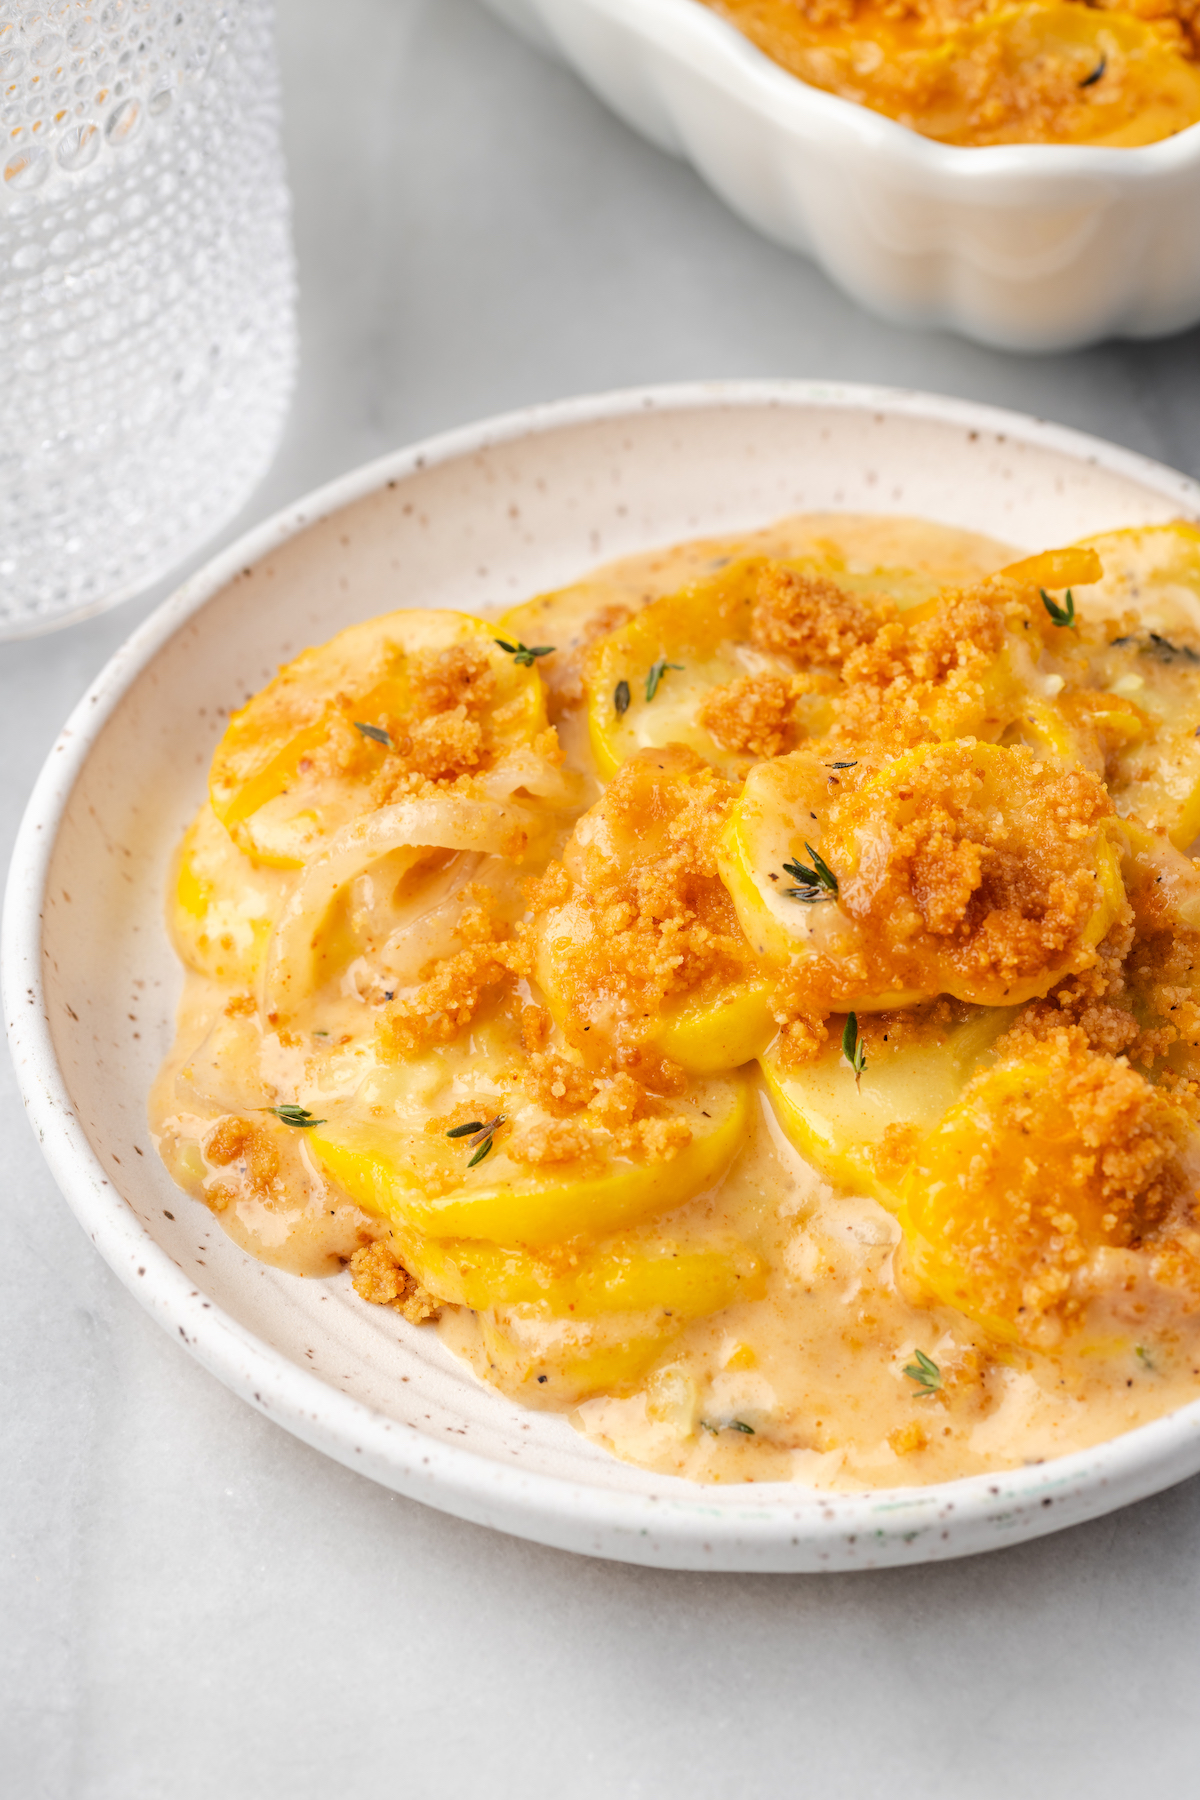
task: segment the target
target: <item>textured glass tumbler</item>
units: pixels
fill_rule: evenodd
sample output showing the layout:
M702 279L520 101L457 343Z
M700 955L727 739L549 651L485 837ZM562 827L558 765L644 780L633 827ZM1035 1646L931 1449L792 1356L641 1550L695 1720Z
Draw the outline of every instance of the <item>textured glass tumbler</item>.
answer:
M273 458L283 426L296 362L295 289L270 0L0 0L0 638L32 634L127 599L181 562L239 510Z

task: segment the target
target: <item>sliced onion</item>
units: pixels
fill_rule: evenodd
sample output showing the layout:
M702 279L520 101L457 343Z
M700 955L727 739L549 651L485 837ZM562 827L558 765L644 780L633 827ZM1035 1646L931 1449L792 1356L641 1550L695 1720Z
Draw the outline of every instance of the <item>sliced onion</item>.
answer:
M495 854L514 860L521 858L538 821L517 804L450 794L405 800L357 820L340 830L324 851L305 866L275 925L265 961L263 1012L273 1024L290 1019L318 985L320 935L331 906L343 889L382 857L401 850L411 850L410 868L429 850L437 848Z
M508 798L522 789L531 796L564 806L574 804L578 782L558 765L528 749L520 749L503 756L489 772L476 778L477 785L490 795L499 799Z
M431 876L393 917L392 927L382 944L369 955L359 956L343 975L343 992L361 999L379 998L380 992L416 986L422 969L429 964L453 953L464 906L461 889L477 875L485 859L477 854L458 853L448 867Z

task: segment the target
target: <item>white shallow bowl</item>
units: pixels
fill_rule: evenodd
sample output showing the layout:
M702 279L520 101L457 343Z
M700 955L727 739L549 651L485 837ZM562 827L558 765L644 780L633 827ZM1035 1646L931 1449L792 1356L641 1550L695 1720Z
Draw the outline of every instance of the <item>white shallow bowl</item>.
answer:
M861 304L901 324L948 327L1001 349L1045 351L1078 347L1109 336L1154 337L1182 330L1200 319L1200 124L1160 143L1134 149L1039 145L962 148L936 143L871 110L807 85L782 69L698 0L484 0L490 8L544 48L560 55L627 123L665 150L689 159L727 204L767 235L808 256Z
M205 1208L177 1191L154 1155L146 1128L146 1092L171 1040L181 977L162 925L169 855L200 799L225 714L304 646L387 609L410 604L470 608L507 603L579 576L600 560L701 534L747 530L799 509L897 510L993 534L1029 551L1109 527L1200 515L1200 486L1106 443L1005 412L922 395L810 384L762 383L681 387L581 400L510 416L404 450L343 478L260 527L186 583L119 651L69 720L38 781L19 836L6 901L2 946L5 1016L26 1106L63 1193L107 1262L174 1338L236 1392L310 1444L394 1489L464 1517L563 1548L634 1562L692 1568L798 1571L902 1564L976 1552L1088 1518L1171 1484L1200 1468L1200 1402L1096 1449L1011 1473L922 1488L827 1496L791 1484L705 1487L623 1465L577 1435L562 1417L527 1412L482 1385L432 1334L357 1301L346 1278L301 1281L254 1262L229 1240Z

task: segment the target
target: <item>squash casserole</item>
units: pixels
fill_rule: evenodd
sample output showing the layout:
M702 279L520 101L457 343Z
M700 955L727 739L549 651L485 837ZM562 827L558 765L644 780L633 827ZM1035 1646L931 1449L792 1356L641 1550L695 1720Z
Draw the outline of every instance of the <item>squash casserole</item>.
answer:
M1200 6L1193 0L859 0L705 0L767 55L802 81L883 114L925 136L962 147L1025 143L1136 147L1169 138L1200 120Z
M706 540L628 559L492 619L447 611L398 610L303 652L230 719L170 880L169 929L187 972L175 1044L150 1101L155 1142L170 1173L249 1253L307 1277L348 1274L390 1330L433 1329L489 1383L530 1406L556 1411L617 1456L699 1481L788 1481L836 1489L920 1484L1037 1461L1102 1441L1200 1396L1200 872L1187 853L1200 831L1200 529L1188 523L1120 530L1026 557L984 537L914 519L804 515L735 541Z

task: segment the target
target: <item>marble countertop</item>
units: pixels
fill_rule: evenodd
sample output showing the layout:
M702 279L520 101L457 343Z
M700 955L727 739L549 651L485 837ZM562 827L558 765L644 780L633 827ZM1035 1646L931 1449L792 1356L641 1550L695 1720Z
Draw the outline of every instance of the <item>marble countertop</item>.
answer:
M319 1795L551 1797L817 1795L823 1800L1007 1800L1014 1795L1090 1800L1191 1791L1200 1744L1200 1479L1091 1526L970 1562L868 1575L783 1578L658 1573L575 1558L479 1530L387 1493L312 1452L238 1402L176 1347L107 1271L67 1211L39 1155L5 1061L0 1077L9 1169L0 1227L0 1407L0 1769L19 1800L302 1800ZM729 215L693 174L632 137L577 85L466 0L283 0L279 21L301 281L302 372L287 437L275 467L235 530L340 471L423 434L527 402L645 382L716 376L815 376L930 388L1052 416L1200 474L1200 336L1029 359L883 325ZM34 776L70 705L160 593L70 631L0 651L1 829L9 845Z

